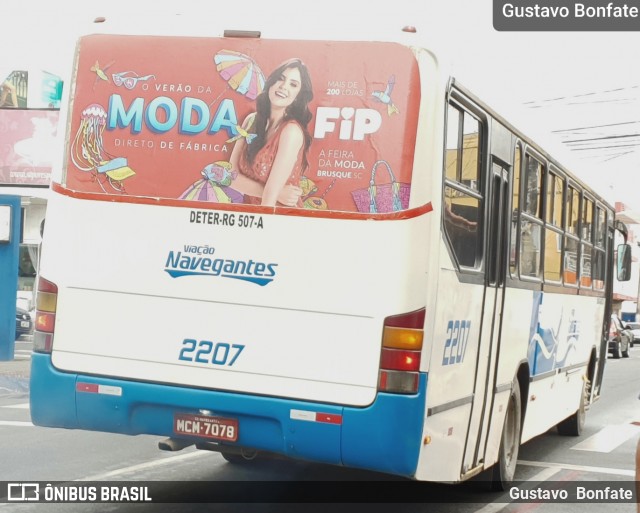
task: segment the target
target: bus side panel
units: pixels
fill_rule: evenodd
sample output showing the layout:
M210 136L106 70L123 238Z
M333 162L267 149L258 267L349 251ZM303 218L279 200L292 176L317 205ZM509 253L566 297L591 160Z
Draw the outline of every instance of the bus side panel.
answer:
M421 447L419 464L416 479L437 482L456 482L460 481L461 462L464 454L466 437L472 406L469 402L461 406L449 409L443 412L429 415L424 421L424 438L430 441Z
M487 466L497 461L500 441L509 393L505 388L513 381L519 365L526 362L530 375L524 408L525 412L521 438L523 443L543 433L576 411L579 405L583 382L592 349L597 347L597 335L601 330L600 321L603 315L604 299L591 296L582 296L534 291L512 288L506 288L500 353L496 388L504 391L495 395L490 429L485 454L485 461Z
M526 441L544 432L576 411L579 406L583 382L593 348L597 348L599 343L598 337L602 330L600 324L603 317L604 299L599 297L549 293L545 292L533 292L530 335L528 339L527 356L531 374L531 380L526 415L522 430L522 442Z
M527 346L531 337L533 312L533 300L534 292L528 289L506 286L504 293L504 301L499 352L497 356L498 362L495 379L494 395L486 444L484 452L484 459L485 467L489 467L497 461L500 441L502 434L512 383L516 377L519 365L524 363L528 368L527 357ZM520 392L525 393L527 388L523 388ZM526 415L530 416L527 410ZM526 406L523 402L522 407Z
M422 448L417 477L422 480L455 482L459 480L470 418L476 373L476 364L481 351L479 341L481 337L484 290L483 285L461 282L446 251L446 247L443 242L440 246L440 260L443 264L438 280L438 294L447 300L436 302L432 332L428 336L431 342L429 369L430 384L427 394L427 414L424 425L424 436L430 437L431 443ZM432 461L440 461L439 465L433 465Z

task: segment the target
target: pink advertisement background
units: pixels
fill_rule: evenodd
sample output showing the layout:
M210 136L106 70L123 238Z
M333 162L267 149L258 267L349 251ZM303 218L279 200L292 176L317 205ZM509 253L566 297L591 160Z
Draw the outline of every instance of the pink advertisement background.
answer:
M56 146L55 138L57 133L59 114L57 110L21 109L0 109L0 184L35 186L49 186L51 178L52 160L55 156Z

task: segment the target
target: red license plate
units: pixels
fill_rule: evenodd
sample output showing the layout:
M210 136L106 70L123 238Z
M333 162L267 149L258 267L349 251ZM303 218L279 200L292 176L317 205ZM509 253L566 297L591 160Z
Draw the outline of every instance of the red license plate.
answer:
M235 442L238 437L238 421L234 419L210 416L183 414L174 414L174 433L181 435L197 436L210 439Z

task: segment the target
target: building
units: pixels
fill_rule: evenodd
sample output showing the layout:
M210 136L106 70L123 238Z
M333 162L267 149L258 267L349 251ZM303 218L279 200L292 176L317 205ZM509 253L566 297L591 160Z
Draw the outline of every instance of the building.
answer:
M2 82L2 94L0 98L0 182L0 195L20 196L21 210L21 224L18 278L18 304L31 311L41 236L45 215L53 162L60 144L57 139L59 112L63 83L60 77L44 71L23 69L11 71Z
M623 320L630 321L640 319L639 301L640 291L640 212L633 210L623 203L617 201L615 205L616 211L616 219L625 223L629 229L629 234L627 242L632 246L632 265L631 280L624 282L614 281L613 298L613 312L618 314Z

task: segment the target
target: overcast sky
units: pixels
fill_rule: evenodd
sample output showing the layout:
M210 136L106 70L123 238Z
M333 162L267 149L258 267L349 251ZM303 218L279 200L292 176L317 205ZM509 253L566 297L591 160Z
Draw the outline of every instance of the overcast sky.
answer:
M41 68L64 76L69 73L73 44L78 34L95 30L94 19L99 16L107 17L107 24L116 24L131 32L152 32L178 26L188 33L217 35L224 28L262 29L264 37L278 37L279 33L299 29L304 34L315 30L322 38L331 39L355 30L375 34L413 24L432 46L451 60L456 77L519 128L545 146L576 174L595 187L608 201L622 201L640 211L640 195L636 186L640 165L640 32L496 32L492 23L492 0L324 0L317 2L294 0L271 2L260 0L219 1L213 0L87 0L76 3L25 0L4 7L0 22L0 43L3 50L0 69Z

